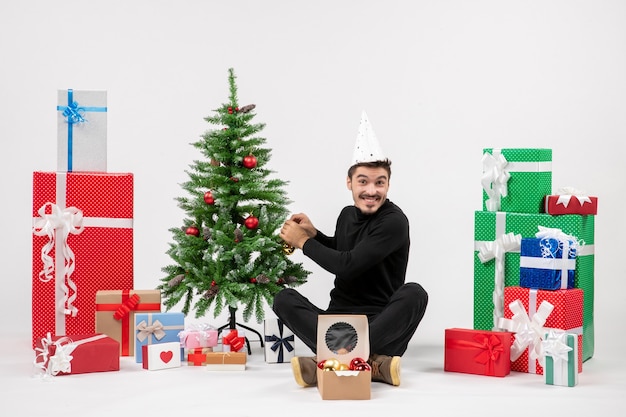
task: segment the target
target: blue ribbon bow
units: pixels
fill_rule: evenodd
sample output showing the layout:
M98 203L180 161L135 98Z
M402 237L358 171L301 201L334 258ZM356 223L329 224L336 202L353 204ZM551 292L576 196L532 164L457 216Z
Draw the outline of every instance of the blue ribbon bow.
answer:
M283 323L278 319L279 336L275 335L268 336L267 334L265 337L265 342L272 342L271 350L275 352L278 350L278 357L277 362L281 364L284 360L283 355L283 345L291 353L294 349L293 345L289 342L294 342L294 334L283 338Z

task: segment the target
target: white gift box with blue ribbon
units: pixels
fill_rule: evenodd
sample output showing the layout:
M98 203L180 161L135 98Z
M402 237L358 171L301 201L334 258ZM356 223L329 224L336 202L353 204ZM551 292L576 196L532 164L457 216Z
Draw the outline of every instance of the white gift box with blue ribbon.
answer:
M107 172L107 91L84 91L68 89L69 90L58 90L57 107L57 172Z
M266 363L279 363L290 362L291 358L295 356L295 335L284 325L280 319L275 318L273 319L266 319L264 322L264 339L265 343L264 347Z

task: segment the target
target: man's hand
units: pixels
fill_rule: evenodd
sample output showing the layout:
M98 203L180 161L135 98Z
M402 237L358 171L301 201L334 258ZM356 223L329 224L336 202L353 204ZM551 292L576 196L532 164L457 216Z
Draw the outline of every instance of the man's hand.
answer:
M301 249L306 241L310 238L314 237L317 233L317 231L309 219L305 214L295 214L297 215L292 215L290 219L286 221L281 229L280 234L281 239L291 246Z
M302 213L298 213L291 216L290 220L296 223L302 227L306 231L308 238L313 238L317 235L317 230L310 220L306 214Z

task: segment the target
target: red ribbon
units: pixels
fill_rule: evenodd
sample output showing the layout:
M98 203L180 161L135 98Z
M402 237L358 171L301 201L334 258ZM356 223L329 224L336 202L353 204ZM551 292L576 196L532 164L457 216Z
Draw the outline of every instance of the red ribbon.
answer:
M238 333L236 329L232 329L227 336L223 336L222 341L222 345L230 345L232 351L238 352L245 344L245 339L242 337L238 337Z
M200 366L205 363L206 363L207 357L206 358L206 353L202 353L204 348L192 348L188 353L187 358L188 362L192 362L194 366Z
M491 376L495 375L494 363L499 359L500 355L504 350L504 347L498 337L492 334L482 334L480 333L473 336L474 341L460 340L453 340L449 341L449 347L453 348L468 349L478 349L481 351L474 357L474 361L487 367L487 375Z
M121 304L96 304L96 311L114 311L113 315L116 320L120 320L122 325L121 343L122 351L122 356L129 356L130 326L130 311L149 311L160 310L160 303L149 303L139 304L140 298L136 293L129 297L130 290L123 290Z

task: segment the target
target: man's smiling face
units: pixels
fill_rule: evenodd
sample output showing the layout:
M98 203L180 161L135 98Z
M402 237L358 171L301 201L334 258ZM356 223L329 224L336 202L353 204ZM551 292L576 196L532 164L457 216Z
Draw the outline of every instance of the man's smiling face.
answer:
M389 187L389 180L387 170L382 167L378 168L362 167L356 167L356 169L352 176L347 178L347 188L352 191L353 198L355 206L361 210L365 214L373 214L383 205L386 200Z

